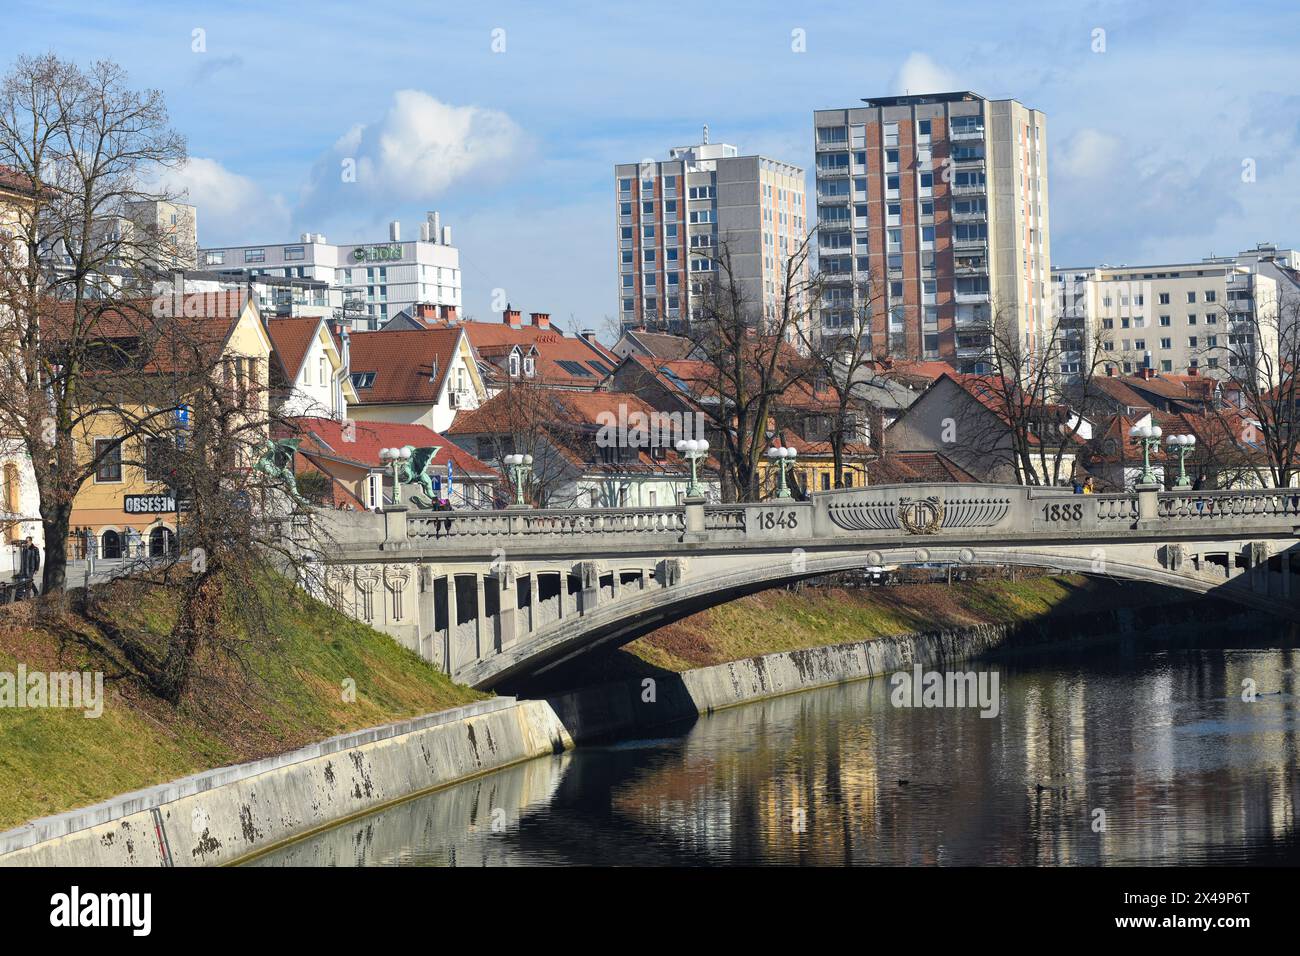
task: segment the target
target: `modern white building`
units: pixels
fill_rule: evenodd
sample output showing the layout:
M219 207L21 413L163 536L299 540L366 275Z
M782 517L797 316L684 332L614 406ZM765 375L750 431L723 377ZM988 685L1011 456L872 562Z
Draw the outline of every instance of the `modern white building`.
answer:
M355 330L378 329L399 311L419 303L460 309L462 300L461 272L458 249L451 244L451 227L442 225L438 213L431 211L420 225L418 238L403 240L400 221L390 222L388 241L344 244L330 244L322 234L302 233L298 242L202 248L199 252L199 269L228 278L253 278L264 277L315 280L325 283L327 305L335 316L346 319Z

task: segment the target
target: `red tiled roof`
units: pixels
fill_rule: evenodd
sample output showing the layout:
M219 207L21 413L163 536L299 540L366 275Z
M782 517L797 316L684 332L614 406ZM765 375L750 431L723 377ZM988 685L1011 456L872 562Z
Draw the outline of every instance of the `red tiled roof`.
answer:
M323 318L317 317L288 317L271 319L266 324L266 330L274 351L287 377L291 382L295 379L309 351Z
M287 420L284 433L303 435L305 442L299 449L307 454L313 451L370 468L385 467L378 454L382 448L410 445L417 447L440 447L430 465L444 467L449 459L457 471L478 476L497 476L497 471L457 446L449 439L422 425L355 421L345 422L323 417L299 417Z
M375 372L373 384L367 388L357 388L358 404L436 404L446 374L455 357L456 349L461 333L458 327L399 331L353 332L350 337L350 365L352 373Z

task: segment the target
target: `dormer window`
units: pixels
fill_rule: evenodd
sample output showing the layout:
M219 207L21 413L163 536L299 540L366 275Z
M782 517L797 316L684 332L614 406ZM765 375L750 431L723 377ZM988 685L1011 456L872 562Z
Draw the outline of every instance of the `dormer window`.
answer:
M520 356L518 352L511 352L509 356L509 376L516 379L520 374Z
M535 377L535 356L529 355L524 358L524 372L526 377L531 378Z

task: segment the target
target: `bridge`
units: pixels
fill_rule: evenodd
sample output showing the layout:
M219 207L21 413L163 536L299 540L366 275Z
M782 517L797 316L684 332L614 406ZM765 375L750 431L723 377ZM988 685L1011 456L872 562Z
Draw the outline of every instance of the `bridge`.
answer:
M1121 494L1075 495L1064 489L939 483L878 486L813 494L809 500L712 505L696 500L679 507L589 510L516 508L487 512L410 511L396 506L379 514L317 511L293 534L330 543L318 585L345 612L386 632L463 683L486 690L543 672L584 652L623 644L674 620L740 596L811 577L866 567L928 564L1026 566L1149 582L1230 599L1293 621L1300 619L1292 594L1299 565L1300 490L1162 491L1152 487Z

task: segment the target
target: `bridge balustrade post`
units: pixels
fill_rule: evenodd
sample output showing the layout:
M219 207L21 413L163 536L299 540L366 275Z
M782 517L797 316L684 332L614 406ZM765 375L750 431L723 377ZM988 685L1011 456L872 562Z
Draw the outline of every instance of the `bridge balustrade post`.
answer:
M1142 527L1158 521L1158 506L1159 502L1158 495L1161 487L1157 484L1136 485L1138 504L1138 526Z
M695 541L704 540L706 536L705 501L703 497L689 497L684 499L684 517L685 531L683 537L683 541Z
M514 644L517 639L517 616L515 575L514 568L508 564L502 564L494 571L497 582L497 594L498 600L497 611L498 649L504 649Z
M384 541L382 545L383 550L408 547L408 536L407 509L402 506L390 506L383 509L384 528Z
M579 577L581 586L579 614L588 614L596 609L599 599L599 583L600 571L595 561L581 561L574 568L575 575Z

